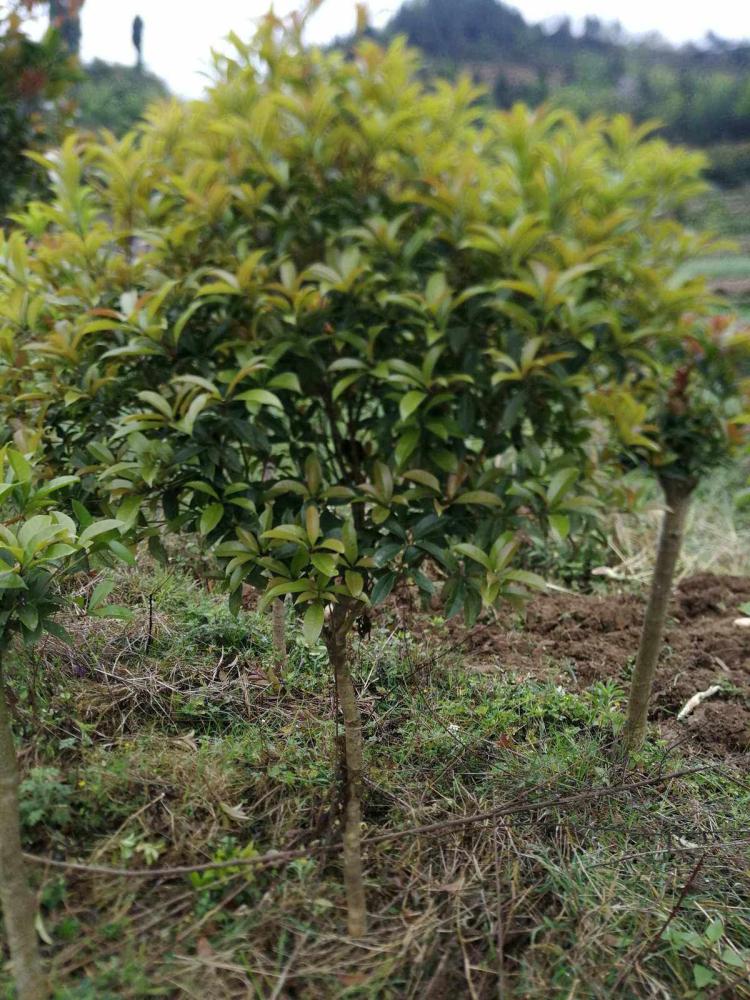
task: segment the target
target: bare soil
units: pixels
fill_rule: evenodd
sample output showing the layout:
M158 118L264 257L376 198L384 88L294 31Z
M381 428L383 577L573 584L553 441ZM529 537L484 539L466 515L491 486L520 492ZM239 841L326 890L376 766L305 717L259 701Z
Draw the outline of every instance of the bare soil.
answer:
M670 739L681 739L716 755L750 751L750 630L733 624L740 615L739 606L750 601L750 578L701 574L682 580L673 600L652 702L652 717ZM483 623L468 631L459 623L448 622L450 641L460 643L470 668L484 672L497 671L519 679L534 679L554 682L570 690L586 688L595 682L613 679L626 687L638 644L645 599L626 592L601 596L554 592L537 597L526 607L524 627L512 616L495 623ZM722 690L678 724L675 717L690 697L718 683Z

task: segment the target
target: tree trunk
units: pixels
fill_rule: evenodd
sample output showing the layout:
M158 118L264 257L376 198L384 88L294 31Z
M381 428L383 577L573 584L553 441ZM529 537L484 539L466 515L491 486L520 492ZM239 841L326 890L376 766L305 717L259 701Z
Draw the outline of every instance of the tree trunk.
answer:
M345 613L337 606L333 611L330 625L326 629L326 643L335 677L338 696L344 722L344 738L345 758L343 762L344 788L343 871L348 913L348 932L353 937L363 937L367 931L367 913L361 854L361 810L363 755L362 724L356 694L347 661L347 625Z
M679 558L691 495L695 485L693 481L662 477L661 482L667 504L663 517L654 572L643 624L637 657L632 677L624 735L625 751L639 749L645 737L649 701L660 651L676 565Z
M285 605L283 599L277 597L272 604L272 620L273 644L276 660L275 664L279 677L283 677L286 666L287 655L286 640L285 617Z
M50 995L42 967L35 926L36 904L25 875L20 836L20 821L18 799L18 770L8 708L6 704L2 666L0 662L0 897L6 938L9 946L15 983L19 1000L44 1000Z

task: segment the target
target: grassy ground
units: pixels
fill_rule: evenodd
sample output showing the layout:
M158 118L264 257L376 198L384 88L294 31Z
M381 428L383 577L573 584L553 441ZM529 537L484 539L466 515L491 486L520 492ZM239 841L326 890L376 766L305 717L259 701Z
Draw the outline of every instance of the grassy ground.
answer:
M368 641L355 640L353 651L365 724L367 783L364 833L373 933L361 944L346 939L337 847L338 824L331 684L322 649L307 649L291 632L289 669L282 689L274 678L268 621L248 611L235 619L184 571L124 575L119 597L140 612L130 625L74 620L75 647L50 642L29 662L17 662L12 680L22 752L25 841L33 854L137 871L252 856L273 849L301 850L302 857L262 869L235 867L172 878L98 875L34 865L58 1000L161 997L220 998L660 997L749 997L750 952L750 784L740 761L681 757L680 749L652 741L627 773L611 754L613 735L621 724L622 690L610 682L581 693L462 670L461 649L442 648L440 620L435 621L435 649L418 646L382 618ZM148 594L155 594L151 644L147 650ZM451 821L454 826L413 834L409 829ZM491 810L505 810L485 820L470 818ZM12 995L0 974L0 995Z

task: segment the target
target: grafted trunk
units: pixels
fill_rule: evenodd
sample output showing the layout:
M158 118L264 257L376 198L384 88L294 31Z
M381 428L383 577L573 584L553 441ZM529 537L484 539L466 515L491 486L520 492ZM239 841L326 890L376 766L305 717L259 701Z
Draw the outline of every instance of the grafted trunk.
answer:
M5 698L2 664L0 662L0 896L5 934L10 951L13 974L19 1000L44 1000L50 995L42 966L35 926L36 904L25 875L20 836L20 820L18 798L18 771L8 709Z
M691 495L695 485L693 481L663 477L661 481L667 506L664 512L650 592L645 614L636 662L632 677L624 736L625 749L629 751L640 748L645 738L649 702L661 647L676 565L680 554Z
M344 724L344 791L343 868L348 916L348 932L353 937L363 937L367 931L367 912L361 853L361 808L363 765L363 746L361 718L355 690L347 660L347 634L346 617L336 608L326 632L326 643L335 678Z
M285 605L283 599L278 598L273 601L272 608L272 622L273 642L275 657L275 664L279 677L282 677L285 671L287 658L285 618Z

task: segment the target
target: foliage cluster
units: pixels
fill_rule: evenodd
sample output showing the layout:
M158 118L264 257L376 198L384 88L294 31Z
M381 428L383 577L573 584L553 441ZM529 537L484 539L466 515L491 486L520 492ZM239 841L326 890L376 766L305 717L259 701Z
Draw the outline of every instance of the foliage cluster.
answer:
M700 157L673 150L621 118L584 125L565 113L498 112L478 104L479 93L468 81L429 88L418 82L416 57L397 42L386 51L364 41L353 58L296 49L271 19L253 43L219 60L219 80L204 103L162 105L142 128L120 140L72 140L46 161L55 197L16 215L19 230L3 245L3 393L22 402L23 435L41 437L56 467L83 473L85 488L109 488L126 521L144 520L157 499L170 528L199 530L220 548L237 601L243 581L269 582L269 594L290 591L310 607L310 636L323 625L323 606L332 596L383 599L402 573L429 595L438 576L448 608L475 618L481 607L536 581L511 565L526 532L576 533L597 510L590 486L598 456L587 394L608 384L660 386L660 368L688 350L683 314L705 308L701 281L675 282L674 270L704 244L669 219L675 208L699 188Z
M79 503L74 509L79 518L78 524L57 502L57 494L69 488L76 480L72 475L44 479L20 452L6 446L0 449L0 621L0 654L7 652L17 634L25 644L33 644L45 633L66 637L54 618L66 599L59 586L60 579L87 568L90 558L95 555L106 563L121 559L132 562L132 556L121 540L122 523L113 519L94 520ZM93 613L101 615L112 611L103 602L108 593L107 584L101 584L88 602Z

